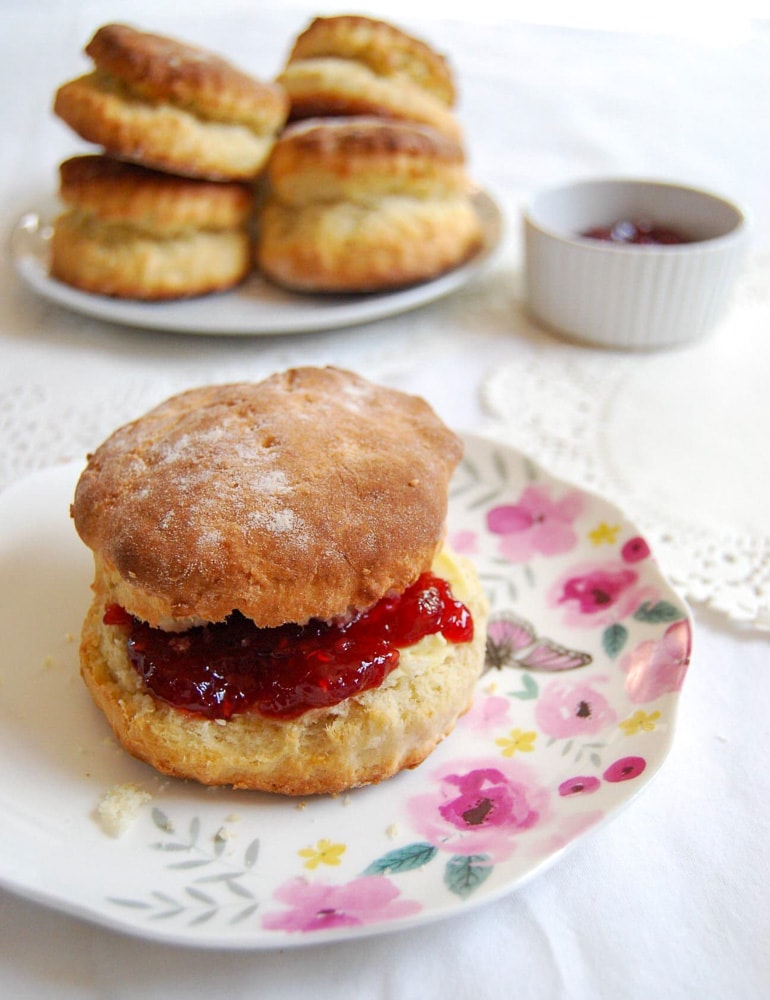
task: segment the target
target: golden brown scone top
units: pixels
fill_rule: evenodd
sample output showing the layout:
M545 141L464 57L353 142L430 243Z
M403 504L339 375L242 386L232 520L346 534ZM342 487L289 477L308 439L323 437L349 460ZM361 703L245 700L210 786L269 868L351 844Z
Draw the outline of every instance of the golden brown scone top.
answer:
M98 70L116 79L147 100L161 102L166 101L209 119L243 124L260 132L278 129L285 119L288 106L287 96L280 86L255 79L215 53L165 36L141 31L123 24L108 24L98 29L85 48Z
M109 585L110 595L132 613L162 627L184 626L186 619L221 620L236 609L263 627L343 616L372 604L389 591L401 591L429 567L442 539L449 481L462 452L461 443L423 399L373 384L352 373L333 368L297 368L262 381L194 389L172 398L141 418L117 430L91 457L77 485L72 511L78 534L96 554L97 576Z
M330 17L316 17L296 40L288 61L333 57L355 60L365 65L378 76L403 76L432 94L448 106L453 106L456 96L452 73L446 58L426 43L410 35L390 23L359 15L341 15Z
M219 230L247 226L253 206L253 193L250 184L235 182L216 182L175 176L98 154L87 154L69 158L59 165L59 194L65 204L81 213L109 223L130 225L151 232L170 234L194 229Z

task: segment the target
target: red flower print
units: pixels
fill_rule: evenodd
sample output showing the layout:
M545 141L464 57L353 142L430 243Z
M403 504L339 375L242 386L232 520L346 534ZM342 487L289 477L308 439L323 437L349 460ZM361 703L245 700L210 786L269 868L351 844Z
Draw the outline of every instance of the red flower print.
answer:
M548 603L553 607L561 607L564 611L564 624L572 627L583 628L601 628L615 623L632 614L646 600L654 604L657 600L658 593L655 587L638 584L638 573L627 565L616 560L587 563L575 566L554 583L548 594Z
M507 783L504 775L496 768L473 770L465 775L450 775L445 778L446 785L457 787L456 795L440 806L439 811L442 817L459 829L484 826L503 826L510 825L520 829L528 829L537 819L537 814L530 808L525 796L517 794L517 789Z
M623 591L636 581L637 575L629 570L612 571L604 570L596 570L583 576L570 578L564 584L560 603L573 602L579 607L580 613L588 615L603 610L616 603Z
M410 820L429 842L440 849L463 855L488 854L494 862L506 859L515 848L515 839L542 820L548 801L548 792L533 782L526 766L513 761L500 762L494 759L445 766L436 773L438 782L434 791L413 797L408 804Z
M599 788L601 783L599 779L594 776L578 776L566 780L559 785L558 790L560 796L564 797L568 797L593 793Z
M639 776L646 769L646 762L644 758L637 756L628 756L619 759L612 763L605 771L603 775L604 780L608 782L615 783L633 779Z
M639 535L628 540L623 546L621 550L621 557L625 563L634 563L645 559L650 556L650 550L646 541Z

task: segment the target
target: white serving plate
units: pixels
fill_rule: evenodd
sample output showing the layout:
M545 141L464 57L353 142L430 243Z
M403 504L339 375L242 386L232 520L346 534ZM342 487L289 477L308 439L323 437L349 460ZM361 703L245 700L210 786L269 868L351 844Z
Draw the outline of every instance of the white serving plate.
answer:
M391 292L361 295L301 295L281 290L255 274L239 287L228 292L169 302L145 303L86 293L53 278L49 274L49 246L55 212L54 207L33 208L23 214L14 227L11 239L11 254L18 275L36 293L49 301L79 313L118 324L188 334L223 336L250 336L317 332L369 322L406 312L439 299L461 288L476 275L499 244L502 232L502 219L499 207L490 194L480 189L474 193L474 202L482 223L484 239L481 249L465 264L433 280Z

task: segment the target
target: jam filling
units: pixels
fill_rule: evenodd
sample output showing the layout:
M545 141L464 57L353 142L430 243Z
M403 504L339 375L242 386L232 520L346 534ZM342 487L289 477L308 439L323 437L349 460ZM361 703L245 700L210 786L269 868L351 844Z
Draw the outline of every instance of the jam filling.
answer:
M340 625L314 620L305 625L286 624L276 628L260 628L236 611L225 621L174 633L154 628L128 614L119 604L106 607L103 623L126 629L128 658L154 696L172 706L214 719L229 719L235 712L256 711L268 717L292 719L311 709L330 707L357 693L379 686L399 662L399 649L412 645L425 636L439 632L451 643L465 643L473 638L473 622L468 608L454 598L446 581L427 572L401 595L384 598L369 610Z
M673 229L662 226L658 226L646 220L630 220L622 219L611 225L591 228L581 233L581 237L609 242L634 245L677 245L686 243L691 241Z

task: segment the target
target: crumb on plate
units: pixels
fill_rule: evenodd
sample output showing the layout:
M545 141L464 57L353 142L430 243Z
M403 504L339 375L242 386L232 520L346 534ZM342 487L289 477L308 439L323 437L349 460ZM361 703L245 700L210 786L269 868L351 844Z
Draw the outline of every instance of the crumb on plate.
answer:
M113 787L104 795L96 809L96 817L104 832L113 837L119 837L126 831L135 818L140 808L152 799L151 794L136 783L124 783Z

